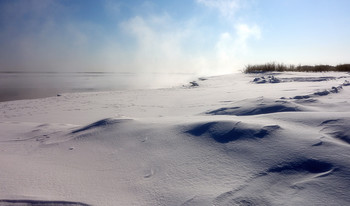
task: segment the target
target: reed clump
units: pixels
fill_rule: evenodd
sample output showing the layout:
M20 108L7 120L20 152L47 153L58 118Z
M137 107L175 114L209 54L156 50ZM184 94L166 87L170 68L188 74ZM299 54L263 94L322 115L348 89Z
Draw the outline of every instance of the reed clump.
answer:
M281 63L277 63L273 62L271 63L260 64L254 65L247 65L243 71L245 73L253 73L274 72L327 72L331 71L340 72L350 72L350 64L340 64L335 66L327 65L316 65L312 66L308 65L300 65L296 66L291 64L289 65Z

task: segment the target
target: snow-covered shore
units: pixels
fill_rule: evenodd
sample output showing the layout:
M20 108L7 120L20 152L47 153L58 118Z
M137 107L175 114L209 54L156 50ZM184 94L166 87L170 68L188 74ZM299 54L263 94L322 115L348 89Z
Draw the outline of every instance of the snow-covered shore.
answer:
M350 205L350 149L350 73L275 73L271 74L235 74L197 79L198 86L186 85L178 88L87 93L69 93L49 98L4 102L0 103L0 162L1 166L0 183L0 205L40 204L48 205L186 205Z

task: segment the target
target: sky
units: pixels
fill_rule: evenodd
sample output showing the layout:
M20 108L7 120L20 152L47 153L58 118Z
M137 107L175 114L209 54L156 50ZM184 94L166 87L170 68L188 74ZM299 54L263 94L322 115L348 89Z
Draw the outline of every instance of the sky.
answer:
M142 72L217 74L240 72L246 65L273 62L292 64L332 64L350 63L350 25L350 0L179 0L175 1L155 0L144 1L140 0L0 0L0 71L89 72Z

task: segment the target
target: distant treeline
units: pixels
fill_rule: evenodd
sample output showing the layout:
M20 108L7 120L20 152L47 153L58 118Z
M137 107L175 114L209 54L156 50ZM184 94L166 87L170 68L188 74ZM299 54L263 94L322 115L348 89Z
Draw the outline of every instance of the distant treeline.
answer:
M336 66L326 65L316 65L312 66L308 65L299 65L297 66L293 65L289 65L278 63L265 63L267 64L251 65L246 66L243 72L246 73L251 73L272 72L326 72L330 71L343 72L350 72L350 64L340 64Z

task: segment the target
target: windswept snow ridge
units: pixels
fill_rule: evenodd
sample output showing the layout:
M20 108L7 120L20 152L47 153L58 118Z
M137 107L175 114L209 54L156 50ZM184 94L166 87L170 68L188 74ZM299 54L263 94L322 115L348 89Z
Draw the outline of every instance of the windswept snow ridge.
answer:
M60 205L65 206L166 205L196 206L257 205L279 206L284 205L350 205L350 149L350 89L349 85L350 75L346 73L274 73L270 74L240 74L201 78L196 85L167 89L65 94L56 97L0 103L0 162L1 166L0 181L0 205L18 206L23 205L37 206Z
M240 122L235 122L223 121L221 122L210 122L202 124L196 125L191 129L186 132L190 134L196 136L207 136L211 138L220 143L227 143L233 141L246 139L263 138L269 135L275 130L280 129L279 125L274 125L261 127L252 125L245 124Z
M290 102L279 100L274 101L274 100L262 98L257 98L259 99L251 99L243 100L246 102L242 105L243 102L238 103L237 106L220 108L212 111L207 112L207 114L216 115L234 115L239 116L256 115L273 113L284 112L290 112L303 111L302 107L300 104L299 106Z
M348 144L350 144L350 119L336 119L334 120L327 120L323 122L322 122L321 126L323 127L322 131L327 132L325 133L329 135L332 137L340 140Z
M94 129L104 129L110 126L113 126L119 123L122 123L126 121L131 121L127 119L120 119L106 118L93 123L83 127L75 130L71 132L73 134L82 132Z

